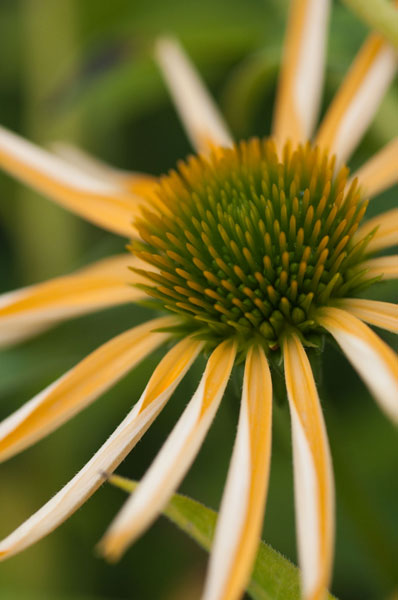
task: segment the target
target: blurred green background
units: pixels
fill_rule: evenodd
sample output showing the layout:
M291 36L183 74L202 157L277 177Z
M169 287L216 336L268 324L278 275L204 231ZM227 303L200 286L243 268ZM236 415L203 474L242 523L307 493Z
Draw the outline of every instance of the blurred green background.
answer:
M70 140L116 166L158 174L166 171L191 150L151 56L151 46L157 34L174 33L182 40L214 94L236 136L266 135L269 131L288 3L284 0L87 0L0 0L0 123L45 146L59 139ZM387 599L398 586L398 454L396 430L383 418L364 386L339 352L329 344L325 350L321 393L336 472L337 502L337 541L333 591L343 600ZM57 532L0 567L0 596L6 600L58 600L75 599L194 600L199 597L207 555L163 518L116 565L112 567L96 556L93 548L124 499L123 492L106 485ZM123 250L124 241L81 221L0 173L0 292L9 290L70 271L100 257ZM0 536L5 535L40 506L82 466L117 425L140 394L160 354L155 354L82 414L31 449L1 466L0 511ZM100 344L146 317L145 309L128 306L73 320L31 341L0 353L0 417L6 416ZM289 416L286 403L276 403L270 489L263 538L296 562ZM231 387L202 450L180 490L217 509L225 477L238 416L239 400ZM342 4L334 1L330 30L324 108L332 96L368 30ZM117 471L135 479L142 475L195 388L204 364L199 361L150 431ZM361 163L398 131L396 84L386 97L370 129L353 158L352 167ZM372 202L369 215L396 206L397 187ZM373 296L391 301L397 298L396 282L380 286ZM395 337L382 333L382 337L397 348Z

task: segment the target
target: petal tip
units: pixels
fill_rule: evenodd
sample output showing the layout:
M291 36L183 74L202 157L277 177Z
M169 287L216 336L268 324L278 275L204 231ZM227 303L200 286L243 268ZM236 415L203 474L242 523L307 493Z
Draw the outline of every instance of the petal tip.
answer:
M121 560L127 549L135 540L131 541L130 534L127 538L125 529L121 531L113 530L111 526L104 534L95 547L96 554L110 564L114 564Z

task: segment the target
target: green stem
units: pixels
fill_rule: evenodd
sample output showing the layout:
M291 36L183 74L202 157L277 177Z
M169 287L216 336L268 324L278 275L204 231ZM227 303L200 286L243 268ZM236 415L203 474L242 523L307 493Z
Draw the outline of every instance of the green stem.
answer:
M248 594L255 600L297 600L301 599L300 590L300 573L298 568L270 546L261 541L259 547L251 579L247 589ZM190 498L179 494L175 494L163 511L164 515L178 527L190 536L205 550L210 551L217 521L217 513L213 510ZM131 494L139 483L113 474L109 479L110 483ZM333 600L334 597L329 594L326 600Z
M394 3L387 0L342 0L355 14L371 28L376 30L395 46L398 46L398 10L394 7Z
M48 104L49 99L64 75L65 65L72 65L78 46L76 23L77 6L75 0L23 0L23 11L24 69L21 75L24 94L24 108L22 134L36 143L47 145L50 140L67 139L76 142L79 138L81 128L80 117L76 112L66 119L61 115L54 115ZM74 215L69 214L46 200L41 194L36 194L22 186L19 195L18 212L14 228L18 253L18 259L24 271L24 276L27 283L47 278L71 269L79 260L81 223Z

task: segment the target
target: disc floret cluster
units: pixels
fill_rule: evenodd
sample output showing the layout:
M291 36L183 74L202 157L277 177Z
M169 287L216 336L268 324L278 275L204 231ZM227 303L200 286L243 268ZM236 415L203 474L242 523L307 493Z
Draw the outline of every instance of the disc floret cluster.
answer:
M317 327L314 317L316 310L337 298L355 294L364 284L363 271L359 267L370 237L359 240L353 237L367 208L356 183L347 184L348 170L345 166L335 173L335 159L308 144L294 149L287 143L281 162L272 140L255 138L230 148L215 149L210 156L193 156L161 179L136 225L142 241L132 243L132 251L152 267L138 272L148 278L148 285L141 286L162 308L180 315L181 331L192 330L214 344L234 335L243 346L256 340L266 348L277 349L283 334L294 327L306 344L312 344Z

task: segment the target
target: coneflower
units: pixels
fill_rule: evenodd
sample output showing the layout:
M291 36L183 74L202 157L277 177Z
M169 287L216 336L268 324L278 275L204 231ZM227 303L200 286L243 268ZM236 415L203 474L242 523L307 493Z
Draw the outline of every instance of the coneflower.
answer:
M398 243L398 208L362 223L368 200L398 181L398 139L394 139L350 178L346 163L370 122L397 69L396 51L376 33L367 38L314 137L320 98L329 1L325 0L293 0L271 136L235 143L186 55L175 40L163 39L156 44L156 56L197 154L179 163L175 171L158 178L123 173L73 152L63 160L35 147L8 131L0 130L0 162L6 170L69 209L103 227L132 239L129 253L104 260L73 274L4 295L0 300L0 343L10 343L36 333L61 320L108 306L151 298L157 317L110 340L0 424L0 458L5 459L36 442L88 405L147 355L165 342L173 344L156 368L137 404L95 455L63 489L0 544L0 558L7 558L39 540L70 516L103 483L104 473L115 469L155 419L200 352L209 357L199 387L151 466L99 545L106 556L114 560L153 522L181 481L198 452L222 398L234 363L244 362L243 393L237 435L220 512L203 598L207 600L232 600L241 597L250 574L262 526L270 465L273 363L280 362L284 368L292 425L297 534L304 598L321 600L330 582L334 539L334 488L330 455L320 402L305 348L320 347L324 337L332 336L368 386L385 414L398 423L398 357L365 323L398 332L398 308L395 304L359 298L375 281L398 278L398 255L376 256L379 251L391 248Z

